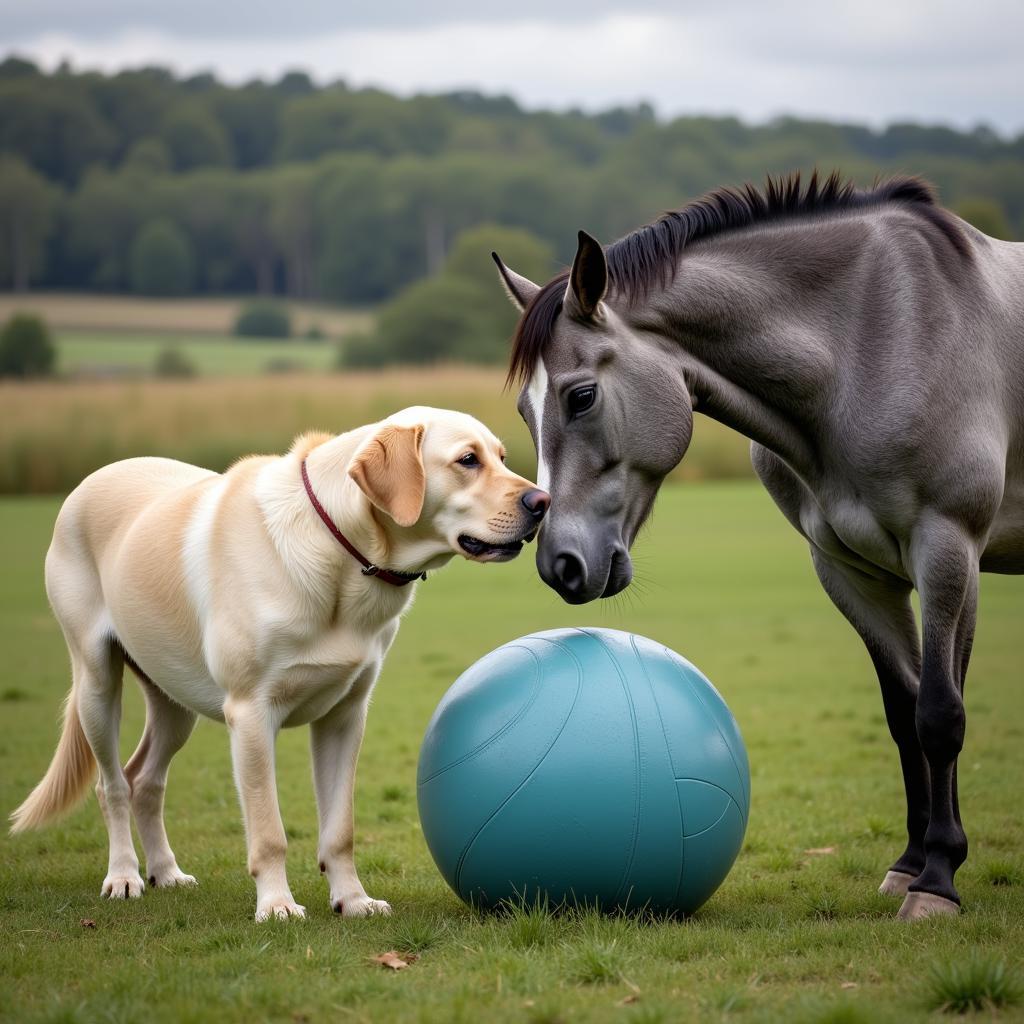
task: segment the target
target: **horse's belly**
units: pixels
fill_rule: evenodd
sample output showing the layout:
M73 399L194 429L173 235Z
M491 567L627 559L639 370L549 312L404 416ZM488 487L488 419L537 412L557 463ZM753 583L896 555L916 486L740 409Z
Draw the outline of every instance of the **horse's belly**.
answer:
M981 557L980 565L981 571L1010 574L1024 574L1024 482L1012 485L1008 482L999 511L992 525L986 545Z

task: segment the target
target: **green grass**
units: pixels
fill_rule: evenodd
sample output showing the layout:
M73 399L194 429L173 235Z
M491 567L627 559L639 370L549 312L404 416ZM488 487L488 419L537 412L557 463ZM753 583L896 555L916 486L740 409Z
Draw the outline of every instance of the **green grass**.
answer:
M285 367L295 370L318 371L332 367L336 363L337 347L330 341L308 341L297 339L278 341L237 338L227 335L200 335L151 332L127 332L63 330L57 335L58 373L73 375L122 374L151 374L159 352L169 345L176 347L195 367L198 374L204 376L247 376Z
M0 841L0 1018L17 1022L176 1021L577 1021L900 1022L938 1019L938 982L953 964L990 966L953 988L999 1020L1021 1019L1011 997L1024 953L1023 821L1020 815L1024 580L984 576L980 620L968 694L968 734L958 779L972 857L958 875L965 913L906 927L893 919L897 904L874 891L902 844L902 799L897 758L886 732L871 666L859 642L818 588L803 544L754 483L672 486L661 497L654 525L637 547L639 587L623 598L576 610L563 605L537 580L529 557L507 566L454 565L425 584L404 623L375 695L359 772L356 853L368 892L393 902L393 918L348 921L332 915L317 867L315 817L305 729L285 732L279 743L278 788L290 837L289 864L293 890L309 919L257 925L224 728L204 721L173 765L167 803L168 830L182 866L201 880L197 891L156 891L131 904L103 902L98 895L106 858L105 832L94 800L51 831ZM753 801L746 847L719 893L689 922L662 922L525 908L480 917L451 895L433 867L417 825L414 770L420 738L437 700L459 672L497 644L528 631L572 622L628 628L660 639L695 660L720 687L740 721L752 763ZM67 686L66 654L42 591L41 564L57 501L15 498L0 503L0 643L4 656L0 709L0 805L12 809L43 773L55 744L58 706ZM128 684L123 735L126 756L141 730L141 700ZM419 955L414 964L397 974L370 963L370 957L391 948Z
M964 1014L973 1011L991 1010L1018 1005L1024 998L1024 981L1016 970L1009 969L1002 958L973 952L957 961L935 965L930 972L927 987L929 1004L932 1008L948 1013Z

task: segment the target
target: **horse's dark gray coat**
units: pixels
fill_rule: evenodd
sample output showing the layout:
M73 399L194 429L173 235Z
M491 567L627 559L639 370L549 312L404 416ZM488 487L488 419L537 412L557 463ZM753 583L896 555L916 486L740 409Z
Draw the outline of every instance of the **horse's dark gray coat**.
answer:
M968 852L957 801L956 762L966 730L962 692L974 631L979 571L1024 573L1024 245L992 240L937 206L912 180L825 204L789 187L787 203L714 222L673 241L663 220L604 250L582 232L573 270L542 289L499 264L506 287L523 314L513 366L525 380L518 404L538 446L539 484L552 494L551 513L539 537L537 564L542 578L573 604L616 593L631 581L630 548L665 476L686 453L695 410L729 425L751 438L754 469L788 520L807 540L823 588L863 638L879 676L889 728L899 750L907 797L908 846L892 869L911 889L901 915L911 917L960 902L952 878ZM921 594L922 632L920 641L909 598L913 587ZM571 405L585 403L589 386L597 389L593 405L574 414ZM727 194L731 203L756 202L749 192Z

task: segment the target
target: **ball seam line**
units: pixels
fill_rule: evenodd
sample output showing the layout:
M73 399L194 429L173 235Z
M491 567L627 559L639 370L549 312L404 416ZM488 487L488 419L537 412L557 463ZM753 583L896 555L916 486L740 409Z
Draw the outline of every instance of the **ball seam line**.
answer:
M455 873L456 889L464 900L468 898L462 895L461 876L465 861L472 847L482 832L512 798L525 786L538 770L559 739L571 717L582 688L583 667L572 651L561 643L543 638L538 638L568 653L577 668L577 687L571 704L556 734L542 756L523 780L507 796L479 827L467 843L459 857Z
M530 648L517 644L509 644L507 647L526 651L533 660L534 666L533 690L528 700L510 720L496 732L481 744L454 761L438 769L425 779L418 780L417 785L422 787L444 773L462 764L485 751L491 745L496 742L525 716L536 701L540 693L540 681L539 660L534 652Z

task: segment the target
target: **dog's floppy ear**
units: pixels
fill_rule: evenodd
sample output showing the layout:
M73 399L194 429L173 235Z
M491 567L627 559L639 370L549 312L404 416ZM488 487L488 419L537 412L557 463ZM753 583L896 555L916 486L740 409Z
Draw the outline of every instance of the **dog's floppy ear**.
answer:
M413 526L420 518L425 495L426 479L422 456L422 445L425 429L423 425L410 426L386 425L377 432L355 456L348 470L349 475L373 504L392 518L401 527Z

